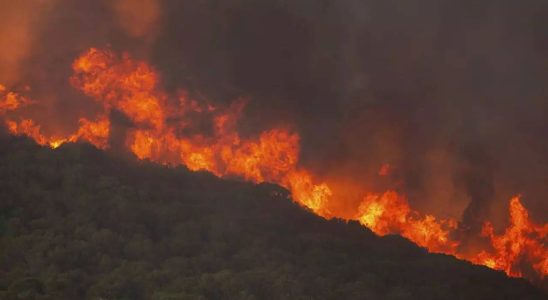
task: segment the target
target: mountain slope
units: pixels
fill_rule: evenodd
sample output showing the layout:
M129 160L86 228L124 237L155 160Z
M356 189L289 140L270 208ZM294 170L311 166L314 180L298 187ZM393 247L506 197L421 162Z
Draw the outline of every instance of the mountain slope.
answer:
M0 299L545 299L545 294L522 279L509 279L502 273L466 263L448 256L430 254L398 236L378 237L357 223L335 220L327 221L306 211L290 200L286 191L276 186L266 184L256 185L234 181L221 180L207 173L194 173L182 168L168 168L101 152L87 145L68 144L56 150L39 147L22 138L1 137L0 164Z

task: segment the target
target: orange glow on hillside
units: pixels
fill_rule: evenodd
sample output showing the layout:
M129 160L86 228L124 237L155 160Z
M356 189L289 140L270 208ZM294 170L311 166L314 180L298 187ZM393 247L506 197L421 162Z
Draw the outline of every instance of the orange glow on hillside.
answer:
M53 136L47 136L43 134L40 125L37 125L32 119L24 119L19 122L10 120L6 120L6 125L10 133L14 135L24 135L31 138L41 145L56 148L67 142L85 141L101 149L106 149L108 145L107 145L110 127L109 119L102 117L97 122L90 121L84 118L80 118L80 126L75 134L73 134L67 137Z
M388 191L382 194L369 194L365 196L359 207L359 214L357 218L363 225L369 228L379 235L383 235L397 233L413 241L418 245L427 248L431 251L446 253L454 253L456 247L459 242L453 241L449 238L450 230L457 228L455 220L437 220L434 216L428 215L422 215L418 212L411 209L404 197L393 191Z
M7 91L6 87L0 84L0 116L10 111L14 111L20 108L31 104L31 101L26 98L21 96L14 92Z
M484 265L494 269L501 270L511 276L518 277L522 277L523 273L520 267L524 263L531 266L543 279L548 273L548 250L545 245L548 229L548 224L540 225L535 224L529 220L528 212L521 202L519 196L511 198L509 207L510 219L509 225L502 234L498 235L495 233L491 223L486 222L483 227L482 234L490 241L491 249L482 250L478 255L470 258L471 262Z
M0 115L5 115L6 128L14 135L27 135L39 144L55 148L66 142L86 141L101 149L108 149L111 136L111 112L115 110L122 113L132 124L126 128L124 144L137 158L168 165L183 165L194 171L208 171L220 177L235 177L256 183L267 182L279 184L289 190L294 200L324 218L337 217L356 220L379 235L398 234L433 252L450 254L469 261L503 271L512 276L529 276L522 271L524 264L533 269L537 277L543 278L548 272L548 253L545 244L548 224L538 225L529 220L528 213L517 196L510 201L510 225L501 235L496 235L490 222L484 226L483 236L489 247L472 254L459 252L460 241L456 239L457 221L440 219L413 209L404 195L392 190L381 192L366 192L351 210L354 216L348 217L348 210L343 211L332 204L337 202L338 196L329 182L322 182L311 170L299 165L300 145L300 135L288 126L265 130L254 136L244 136L238 131L237 124L246 102L239 99L227 107L216 106L189 98L185 91L180 91L177 96L170 95L159 87L159 74L146 62L135 60L127 54L119 55L108 49L91 48L75 60L72 66L73 74L70 79L71 85L93 99L99 105L101 112L91 120L83 117L79 119L78 128L68 135L46 135L35 120L20 117L18 122L11 113L33 103L0 85ZM208 122L210 130L196 130L195 117ZM390 175L393 167L384 163L377 173L381 176Z

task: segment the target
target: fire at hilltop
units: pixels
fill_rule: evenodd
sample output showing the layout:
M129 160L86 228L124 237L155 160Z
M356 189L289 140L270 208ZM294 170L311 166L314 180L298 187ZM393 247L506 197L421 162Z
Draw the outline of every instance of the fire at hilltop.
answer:
M243 98L237 100L227 107L220 107L190 99L187 93L180 91L176 97L169 95L159 87L159 75L147 62L134 60L127 54L118 55L109 49L98 49L92 48L76 59L72 66L73 74L69 80L72 86L94 100L101 108L101 112L92 119L80 118L77 129L67 136L45 132L35 120L22 117L18 112L23 108L33 107L33 101L0 85L0 113L9 132L15 135L25 135L35 140L38 144L55 148L67 142L88 142L101 149L108 149L111 138L111 112L115 110L122 113L133 124L126 129L124 144L127 150L133 153L136 157L167 165L184 165L192 171L206 170L220 177L236 177L257 183L264 182L276 183L288 189L294 200L324 218L336 217L356 220L379 235L398 234L433 252L449 254L475 263L506 272L509 276L526 277L536 281L543 280L548 272L548 249L545 245L548 228L548 224L538 225L530 220L526 208L522 205L518 196L511 199L509 207L510 217L508 226L502 234L496 234L490 222L484 224L482 234L485 244L477 249L464 251L458 237L459 223L452 219L441 219L412 209L405 196L393 190L388 190L382 193L365 193L357 206L351 208L350 218L347 209L343 212L334 205L338 198L331 183L318 180L311 171L299 166L300 135L289 128L274 128L261 132L257 137L245 137L238 132L236 126L246 102ZM196 115L211 123L211 132L205 133L193 129ZM384 165L377 175L384 176L390 171L390 165Z

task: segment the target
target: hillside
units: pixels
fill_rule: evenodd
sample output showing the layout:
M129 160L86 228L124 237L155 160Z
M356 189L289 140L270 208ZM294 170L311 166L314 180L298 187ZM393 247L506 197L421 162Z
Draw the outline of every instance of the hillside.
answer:
M323 219L305 210L290 200L287 191L277 186L266 184L257 185L219 179L210 174L190 172L183 168L169 168L100 151L88 145L68 144L56 150L40 147L25 139L2 136L0 153L0 299L359 299L546 299L545 294L524 280L507 278L503 273L467 263L448 256L431 254L398 236L378 237L357 223Z

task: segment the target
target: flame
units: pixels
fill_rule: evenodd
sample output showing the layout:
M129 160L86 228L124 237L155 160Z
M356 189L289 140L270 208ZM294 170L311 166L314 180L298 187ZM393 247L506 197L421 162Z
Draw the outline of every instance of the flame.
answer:
M14 135L24 135L30 137L37 143L44 146L48 146L55 149L67 142L86 141L101 149L106 149L109 131L109 120L105 118L99 119L96 123L83 118L80 121L80 127L76 133L67 137L51 136L47 136L43 134L40 126L30 119L24 119L19 122L10 120L6 120L6 125L10 133Z
M48 145L54 148L58 147L61 142L57 140L51 140L46 137L41 133L40 126L34 123L34 121L29 119L25 119L18 123L10 120L6 120L6 125L10 133L17 135L25 135L35 140L35 142L41 145Z
M482 234L490 241L491 249L482 251L470 260L475 263L484 265L494 269L501 270L513 277L522 277L521 265L525 263L531 266L540 276L542 280L548 273L548 249L544 245L548 231L548 224L538 225L529 220L528 212L521 202L519 196L511 198L509 207L510 219L510 223L502 235L496 235L491 223L487 222L483 225Z
M379 235L383 235L396 233L401 235L416 243L418 245L427 248L431 251L446 253L454 253L458 243L449 238L450 230L457 228L455 220L437 220L433 215L422 215L418 212L411 209L405 198L394 191L388 191L382 194L376 194L372 193L365 196L358 209L359 213L357 219L360 223L369 228Z
M294 200L324 218L336 217L356 220L379 235L398 234L433 252L449 254L471 262L506 272L510 276L544 277L548 272L548 255L545 242L548 225L537 225L529 220L528 213L517 196L510 201L510 225L501 235L497 235L489 222L483 227L483 237L489 246L474 252L463 252L459 248L462 244L455 233L458 229L456 219L439 219L411 208L405 196L395 191L367 192L353 208L351 215L336 206L338 195L334 191L332 183L318 181L313 172L299 165L300 145L300 135L287 127L273 128L261 132L254 136L242 136L238 131L237 124L247 101L240 98L227 107L218 106L191 99L186 91L179 91L176 97L170 96L160 88L158 73L146 62L135 60L127 54L118 55L109 49L91 48L78 57L72 65L73 71L70 81L71 85L93 99L103 109L94 121L81 117L77 128L71 135L44 135L41 126L31 119L13 120L9 114L33 102L0 86L0 114L6 115L5 125L12 134L29 136L39 144L55 148L66 142L86 141L104 150L109 147L111 121L108 117L114 109L120 112L132 123L127 129L124 144L138 158L168 165L184 165L192 171L208 171L220 177L236 177L256 183L269 182L278 184L288 189ZM394 168L389 164L382 164L378 172L380 176L389 176ZM196 118L207 121L210 126L209 132L197 129ZM534 270L535 275L526 274L522 271L524 265Z
M7 91L6 87L0 84L0 115L6 114L7 112L14 111L30 104L32 104L30 100L14 92Z
M236 176L256 183L265 182L278 183L291 190L294 199L318 213L332 194L326 184L313 184L311 175L305 171L297 169L299 150L299 135L286 129L277 128L264 131L255 138L242 138L235 127L245 103L242 99L225 109L220 109L210 104L201 106L194 100L189 100L183 91L176 108L168 103L166 94L158 88L157 74L148 64L132 60L127 53L118 58L110 49L102 50L92 48L76 59L73 65L74 75L71 79L73 86L102 104L107 113L112 109L117 109L124 113L137 127L129 132L126 142L129 149L139 158L167 164L182 164L195 171L202 170L208 171L218 176ZM200 134L186 135L178 133L188 125L185 121L174 124L167 122L167 118L184 120L189 112L201 114L212 114L211 121L214 130L211 136Z
M108 110L115 108L126 114L133 122L150 126L156 129L161 129L166 116L163 110L165 97L155 90L157 83L157 75L147 63L134 61L126 53L120 60L111 50L100 50L92 48L74 62L73 66L74 74L70 81L74 86L101 103Z
M290 190L294 199L317 214L326 217L330 216L330 210L326 207L332 195L332 191L326 183L314 184L312 177L307 170L293 170L287 174L287 175L280 184Z
M108 148L108 142L110 130L110 120L104 115L98 117L97 121L91 121L85 118L81 118L79 121L79 127L76 133L69 137L67 141L71 142L82 141L86 141L97 147L97 148L104 149Z

